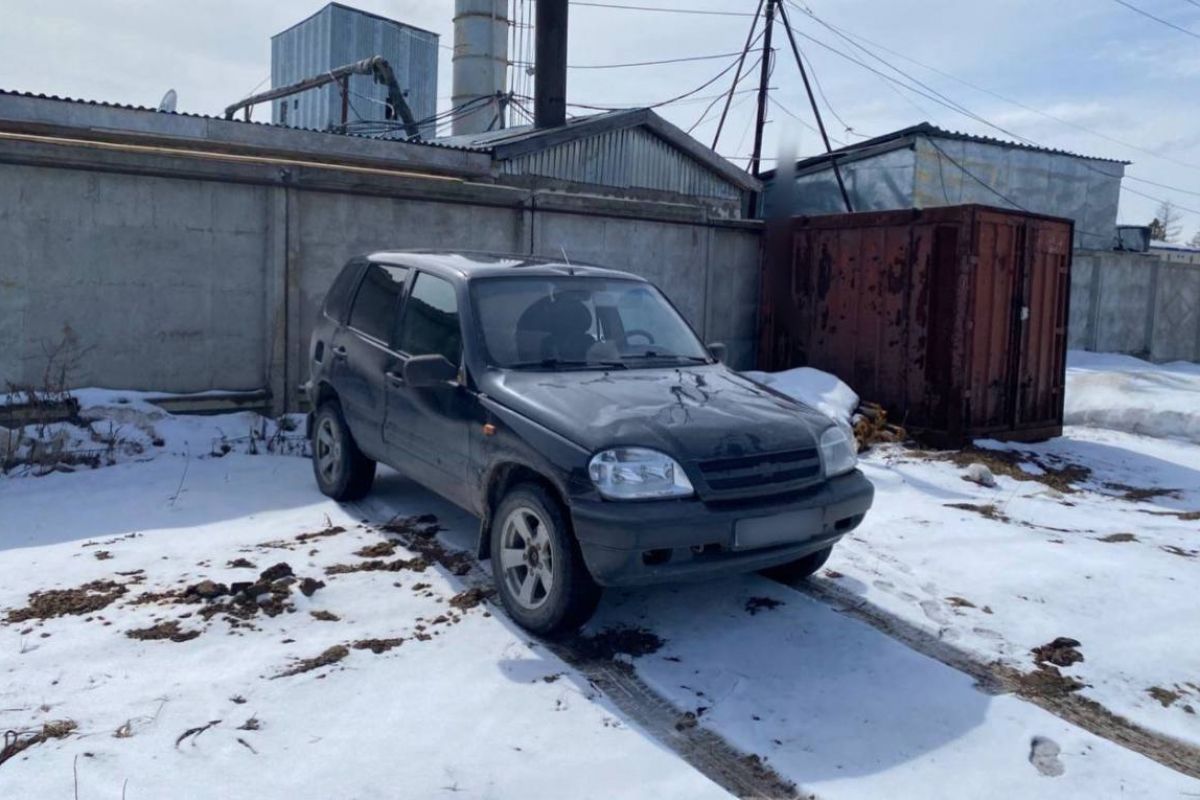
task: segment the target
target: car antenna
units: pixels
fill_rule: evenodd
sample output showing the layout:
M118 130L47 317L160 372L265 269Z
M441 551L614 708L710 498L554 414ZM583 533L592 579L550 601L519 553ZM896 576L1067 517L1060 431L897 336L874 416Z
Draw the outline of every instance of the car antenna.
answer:
M562 253L565 262L568 268L568 273L573 276L574 274L573 270L573 266L570 261L564 246L560 244L560 250Z

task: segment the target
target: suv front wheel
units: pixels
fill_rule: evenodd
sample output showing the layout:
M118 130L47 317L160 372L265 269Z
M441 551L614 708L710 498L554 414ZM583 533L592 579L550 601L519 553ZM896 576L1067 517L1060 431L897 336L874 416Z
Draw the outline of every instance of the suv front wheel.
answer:
M542 486L523 483L507 493L494 514L490 538L490 552L494 581L504 605L511 617L523 627L539 635L549 636L571 632L586 622L596 609L601 591L588 572L560 505Z
M312 463L316 480L321 492L338 501L350 501L360 499L369 492L376 472L376 463L361 452L352 437L338 404L334 402L325 402L319 409L314 419L312 433Z

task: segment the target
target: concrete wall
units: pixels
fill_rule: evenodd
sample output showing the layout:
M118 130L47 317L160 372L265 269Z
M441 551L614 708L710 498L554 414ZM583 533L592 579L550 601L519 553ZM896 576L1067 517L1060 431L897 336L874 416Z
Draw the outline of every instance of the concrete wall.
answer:
M1070 348L1125 353L1156 361L1187 360L1200 361L1200 266L1167 263L1151 255L1105 251L1077 251L1074 256L1068 336Z
M0 383L38 383L45 363L44 351L68 324L87 353L73 384L173 392L266 388L295 404L295 387L307 377L307 343L321 298L339 267L354 254L389 248L428 247L498 250L570 257L634 271L658 282L705 338L727 342L734 365L753 364L760 239L757 224L714 221L700 207L542 192L443 178L252 162L231 163L216 157L0 141L0 320L0 373Z

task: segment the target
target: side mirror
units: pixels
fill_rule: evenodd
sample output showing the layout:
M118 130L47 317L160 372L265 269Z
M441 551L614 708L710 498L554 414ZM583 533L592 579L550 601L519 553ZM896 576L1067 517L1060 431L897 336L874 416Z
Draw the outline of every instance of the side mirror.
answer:
M711 356L719 362L724 363L727 356L727 349L725 344L717 342L707 344L707 348Z
M410 386L416 388L426 388L446 385L457 381L459 368L450 362L445 356L438 354L432 354L412 357L404 364L402 372L405 382Z

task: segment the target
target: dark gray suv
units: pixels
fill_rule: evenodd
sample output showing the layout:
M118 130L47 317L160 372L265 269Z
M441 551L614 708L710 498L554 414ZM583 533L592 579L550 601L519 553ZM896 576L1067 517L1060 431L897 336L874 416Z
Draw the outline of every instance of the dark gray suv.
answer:
M536 633L551 634L576 628L593 613L602 586L642 584L740 571L773 570L798 579L821 567L835 542L860 523L873 500L873 487L856 468L854 442L830 418L729 370L719 359L722 347L704 347L684 319L652 284L624 272L520 256L407 251L376 253L349 261L330 288L311 342L310 421L315 477L323 493L340 500L358 499L370 490L377 462L385 463L481 518L478 556L490 559L499 596L515 620Z

